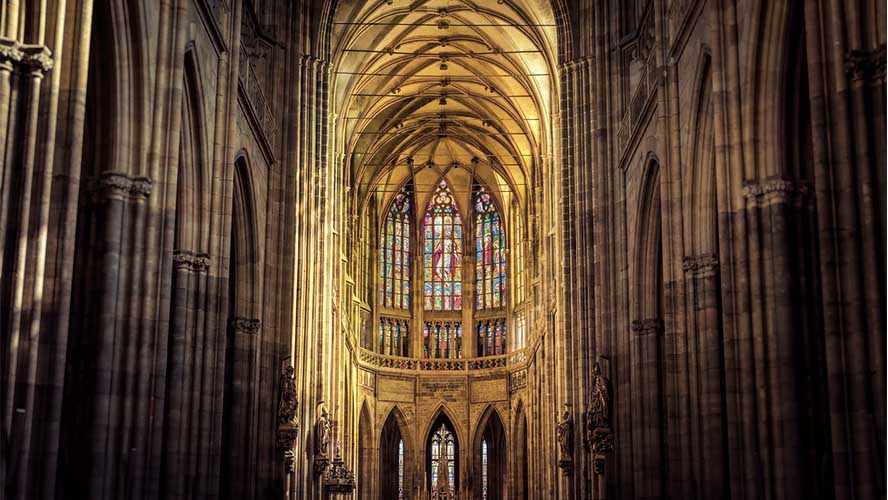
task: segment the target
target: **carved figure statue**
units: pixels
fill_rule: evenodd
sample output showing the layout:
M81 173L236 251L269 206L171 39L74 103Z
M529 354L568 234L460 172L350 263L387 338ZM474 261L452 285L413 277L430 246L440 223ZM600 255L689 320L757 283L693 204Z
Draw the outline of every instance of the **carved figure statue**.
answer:
M593 367L593 375L591 405L590 413L591 415L591 423L593 427L609 427L609 413L610 397L609 380L601 374L600 364L596 362Z
M279 384L280 384L281 397L278 415L279 424L284 425L292 423L296 417L298 406L294 376L294 368L291 366L286 366L282 371Z
M567 457L571 456L571 448L573 428L573 424L572 417L569 406L565 404L563 408L557 424L557 438L562 456Z
M326 456L328 450L332 424L326 407L322 405L320 409L320 415L318 416L316 425L317 429L317 448L318 446L317 454L321 456Z

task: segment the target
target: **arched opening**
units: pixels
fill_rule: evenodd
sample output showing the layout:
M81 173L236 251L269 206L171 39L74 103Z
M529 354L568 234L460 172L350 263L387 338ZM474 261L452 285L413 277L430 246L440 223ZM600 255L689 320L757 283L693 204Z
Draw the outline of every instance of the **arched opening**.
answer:
M504 427L498 413L493 407L489 407L487 411L481 417L476 434L473 453L474 458L473 489L475 490L474 497L483 500L492 500L506 498L508 453L506 446L506 435Z
M519 401L515 415L514 430L512 438L513 448L512 454L513 458L512 462L514 498L521 500L526 500L529 494L528 487L528 455L527 442L528 438L527 429L527 418L523 403Z
M386 500L403 500L408 498L411 485L411 454L409 448L409 439L402 433L403 417L396 406L390 413L382 429L379 448L379 498Z
M460 465L459 456L459 441L453 424L445 413L441 411L430 428L426 443L426 486L431 498L437 500L449 500L455 498L459 490Z
M358 455L359 459L358 466L357 483L359 498L373 498L372 492L373 488L373 467L374 463L372 418L366 401L362 406L358 423L358 440L359 446Z

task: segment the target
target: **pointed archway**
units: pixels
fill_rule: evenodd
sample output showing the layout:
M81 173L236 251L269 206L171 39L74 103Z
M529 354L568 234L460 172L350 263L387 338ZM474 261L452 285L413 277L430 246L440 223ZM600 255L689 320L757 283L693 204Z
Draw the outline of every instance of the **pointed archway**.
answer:
M441 500L454 498L459 491L460 485L460 444L458 434L451 418L443 407L438 410L426 435L426 471L425 478L427 491L429 491L432 498Z
M397 500L408 498L413 483L412 479L413 449L405 419L399 408L395 405L390 412L382 428L379 443L379 468L378 499Z
M472 487L475 498L494 500L505 498L507 493L506 488L507 455L506 434L504 425L495 407L491 405L482 414L475 432L473 443L473 464Z
M359 498L373 498L373 477L374 451L372 419L367 402L365 401L362 406L359 417L358 428L359 455L358 474L358 486Z

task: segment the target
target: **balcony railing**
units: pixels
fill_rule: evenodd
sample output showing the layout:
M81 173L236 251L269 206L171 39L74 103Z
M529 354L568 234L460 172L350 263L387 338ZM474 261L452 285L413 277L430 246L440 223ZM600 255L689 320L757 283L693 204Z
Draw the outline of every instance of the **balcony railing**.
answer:
M430 372L463 372L483 370L509 369L522 367L528 361L528 354L525 348L505 355L455 359L421 358L402 357L384 355L359 347L357 351L359 362L369 368L398 370L403 371Z

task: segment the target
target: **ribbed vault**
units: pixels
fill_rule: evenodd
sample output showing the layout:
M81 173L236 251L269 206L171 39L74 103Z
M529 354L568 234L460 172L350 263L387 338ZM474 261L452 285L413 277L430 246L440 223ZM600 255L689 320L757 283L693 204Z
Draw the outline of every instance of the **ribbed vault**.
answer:
M551 152L553 99L556 94L555 47L556 33L554 16L548 2L532 0L433 0L409 2L386 0L340 2L334 22L333 108L336 112L337 150L344 155L357 208L374 192L383 207L399 186L412 177L418 198L417 206L425 206L433 188L443 175L455 187L457 203L465 208L473 176L488 186L505 205L514 197L523 205L535 170L543 156Z

